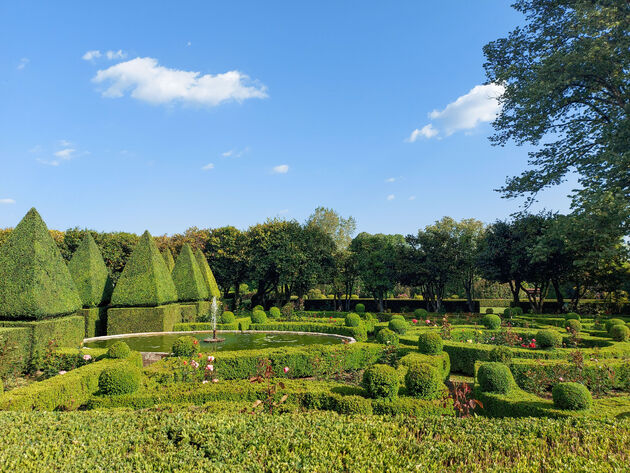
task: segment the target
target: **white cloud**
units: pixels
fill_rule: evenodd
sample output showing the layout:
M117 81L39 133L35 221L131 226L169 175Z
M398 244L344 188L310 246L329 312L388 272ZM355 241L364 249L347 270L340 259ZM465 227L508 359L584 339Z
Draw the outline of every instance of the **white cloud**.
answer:
M30 61L28 58L21 58L21 59L17 67L18 70L23 70Z
M52 160L50 161L38 158L35 160L41 164L42 164L50 166L55 166L55 167L60 165L60 161L56 160Z
M59 140L59 145L63 147L68 147L72 146L72 143L70 141L62 139L63 140Z
M192 44L189 40L186 45L188 47L190 47Z
M390 194L387 196L387 200L390 201L394 200L395 199L395 195L394 194Z
M242 156L249 151L249 147L245 147L245 148L239 151L235 149L230 150L222 153L221 154L222 157L232 157L237 158Z
M396 181L396 178L392 177L385 179L385 182L390 183L392 183Z
M202 167L202 171L203 170L205 171L214 169L214 167L215 167L213 163L209 163Z
M63 149L55 152L54 155L55 156L62 159L67 160L71 159L76 151L74 148L65 148Z
M417 196L413 195L409 197L409 200L412 201L416 199L416 197Z
M437 137L446 137L463 130L472 130L482 123L492 122L501 110L501 104L498 100L505 90L502 85L492 83L473 87L469 92L450 103L442 110L433 110L428 117L434 122L413 131L407 141L414 142L420 137L430 138Z
M98 50L90 50L85 53L82 57L83 60L90 61L100 58L102 55L100 51Z
M15 200L10 198L1 198L0 200L0 204L15 204Z
M108 60L121 59L122 59L126 58L127 54L121 50L116 51L108 50L105 54Z
M286 174L289 170L289 166L285 164L281 165L279 165L274 167L273 169L273 173L280 174Z
M266 87L251 81L247 75L235 70L215 75L209 74L202 75L198 72L173 69L158 65L158 61L154 58L144 57L122 62L103 70L99 70L93 80L96 84L107 83L108 87L102 92L102 96L115 98L124 96L127 91L131 97L154 104L162 104L177 102L209 106L215 106L227 101L233 100L240 102L246 99L267 97Z
M230 150L221 154L224 157L230 157L234 154L234 150Z

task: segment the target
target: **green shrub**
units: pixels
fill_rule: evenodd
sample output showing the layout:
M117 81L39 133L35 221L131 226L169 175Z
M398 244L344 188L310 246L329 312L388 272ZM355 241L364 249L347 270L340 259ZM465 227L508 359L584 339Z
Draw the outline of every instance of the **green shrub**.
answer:
M55 242L52 238L45 224L36 210L32 208L12 231L5 242L0 247L0 318L12 320L40 319L73 313L82 307L82 302L73 280Z
M359 303L355 305L355 312L359 313L364 313L365 311L365 305L361 303Z
M417 319L422 320L426 320L428 316L428 312L424 309L420 309L422 308L414 310L414 317Z
M514 315L515 315L512 309L512 308L507 307L503 312L503 316L506 318L510 318Z
M350 299L354 300L359 299L359 296L356 294L352 294L350 297Z
M630 337L630 329L625 325L613 325L610 330L609 334L613 340L620 342L627 341Z
M139 240L127 262L112 294L112 305L132 307L139 306L157 306L177 301L178 297L174 282L164 260L150 234L147 230Z
M545 330L539 330L536 334L536 341L537 345L541 348L556 348L562 346L562 336L557 331L553 330L543 329Z
M200 248L195 251L195 257L197 261L208 290L210 298L216 298L217 300L221 298L221 293L219 289L214 276L206 258Z
M493 308L486 308L485 313L486 314L494 314L494 312Z
M171 274L177 291L179 301L194 301L205 300L209 298L209 288L203 276L197 260L189 244L185 243L182 247L178 256Z
M126 342L122 341L117 341L110 346L107 352L107 357L114 359L123 359L128 358L131 352L130 348Z
M264 307L261 305L256 305L252 310L252 311L259 310L264 311Z
M426 363L413 363L408 369L405 375L405 384L408 394L412 396L428 400L441 398L444 388L441 371L434 366Z
M346 315L345 320L345 326L350 327L358 327L361 323L361 319L359 315L355 313L350 313Z
M221 316L220 321L220 323L225 324L229 324L234 323L236 319L234 313L230 311L224 311Z
M252 312L251 320L253 324L263 324L267 323L267 316L266 314L263 310L257 309Z
M397 397L399 388L399 374L393 367L381 364L375 364L365 370L362 381L362 385L370 398L384 398L393 399Z
M565 315L564 317L566 321L570 320L574 320L581 321L581 319L580 315L574 312L570 312L566 314Z
M418 340L418 346L420 353L432 355L439 354L443 351L443 341L441 337L437 332L430 331L420 333Z
M565 327L579 333L582 329L582 326L579 320L575 319L569 319L565 321Z
M498 315L490 314L485 314L482 319L482 323L487 329L492 330L496 330L500 328L501 324L501 319Z
M372 415L373 411L372 407L372 403L370 400L358 395L347 395L345 396L335 396L335 411L341 414L354 415Z
M522 316L523 314L523 309L520 307L513 307L512 310L512 315L515 316Z
M571 410L580 410L589 409L592 405L593 402L591 394L585 386L579 383L571 382L556 384L552 389L552 394L554 406L560 409Z
M124 363L116 366L105 368L100 374L98 382L98 386L101 393L107 395L113 395L130 394L136 392L140 385L141 373L137 368L128 363Z
M390 316L389 320L399 320L406 321L405 317L401 314L399 314L397 313Z
M90 232L86 232L85 236L73 255L68 265L68 269L72 277L84 307L96 307L108 303L111 298L113 287L111 279L101 253Z
M408 328L408 324L403 318L403 320L396 318L389 321L388 328L398 334L403 335L405 334Z
M504 394L510 391L515 385L514 379L510 370L505 364L497 362L489 362L480 364L477 374L477 380L483 392L488 392Z
M616 325L625 325L625 323L622 319L614 318L606 321L605 326L607 332L610 333L612 327Z
M384 329L379 330L376 336L376 342L386 345L399 346L399 338L397 334L391 330L386 328L382 328Z
M498 362L506 364L510 362L512 358L512 351L506 346L501 345L495 347L490 350L488 359L492 362Z
M282 315L281 310L277 307L273 306L275 307L271 307L269 311L269 314L272 319L280 319Z
M163 250L162 251L162 255L165 261L167 267L171 273L175 265L175 262L171 251L168 247Z
M367 332L371 334L374 333L376 324L380 321L375 316L370 313L365 313L364 316L363 321L366 328Z
M181 336L173 343L172 350L173 355L177 357L190 357L194 355L197 350L198 340L191 336Z

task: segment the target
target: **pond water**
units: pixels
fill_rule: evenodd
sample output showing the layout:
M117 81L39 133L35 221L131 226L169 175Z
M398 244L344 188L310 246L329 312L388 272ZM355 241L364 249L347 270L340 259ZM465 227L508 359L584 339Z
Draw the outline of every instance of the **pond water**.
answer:
M91 348L107 348L117 341L123 340L134 350L144 352L171 352L172 345L176 339L184 335L191 335L199 340L199 351L203 352L226 351L271 348L289 346L328 345L342 343L342 339L333 336L285 333L218 333L216 337L226 339L217 343L204 342L203 339L212 338L212 332L199 333L159 334L148 336L135 336L86 342L84 346Z

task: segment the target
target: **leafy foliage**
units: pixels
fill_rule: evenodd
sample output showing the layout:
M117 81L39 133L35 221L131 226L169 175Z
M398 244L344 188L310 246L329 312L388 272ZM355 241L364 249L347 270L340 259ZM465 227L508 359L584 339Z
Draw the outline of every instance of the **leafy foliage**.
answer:
M68 269L73 279L84 307L96 307L108 303L111 297L113 289L112 282L99 249L90 233L86 233L86 235L72 257L68 265Z
M209 297L208 287L202 273L196 258L189 244L185 243L182 247L178 256L174 267L171 273L177 292L179 301L195 301L204 300Z

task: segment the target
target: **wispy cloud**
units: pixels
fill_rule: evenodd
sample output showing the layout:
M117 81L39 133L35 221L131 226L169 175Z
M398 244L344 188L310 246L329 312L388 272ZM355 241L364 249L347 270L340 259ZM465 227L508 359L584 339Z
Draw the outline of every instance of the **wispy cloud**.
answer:
M209 163L205 165L200 169L206 171L214 169L215 165L213 163Z
M17 68L18 70L22 70L27 66L30 61L29 59L24 57L25 58L21 58L19 64L18 62Z
M119 49L118 51L109 50L102 53L100 50L91 50L86 52L82 57L83 60L89 61L93 61L97 59L104 58L111 60L123 59L127 57L127 53Z
M395 199L395 195L393 194L389 194L386 199L389 201L391 201Z
M285 164L281 165L279 165L274 167L272 171L273 173L278 174L286 174L289 170L289 166Z
M199 72L181 70L159 66L157 59L146 57L122 62L103 70L99 70L92 80L98 84L107 84L107 88L101 92L104 97L117 98L122 97L128 92L132 98L154 104L185 103L206 106L216 106L227 101L241 102L247 99L267 97L266 87L250 80L248 76L236 70L214 75L210 74L203 75Z
M385 182L390 183L392 183L396 181L396 178L392 177L385 179Z
M55 167L60 165L60 161L58 160L47 160L39 158L37 158L36 161L41 164Z
M248 152L249 151L249 147L245 147L245 148L239 151L235 149L230 150L222 153L221 154L222 157L232 157L237 158L242 156Z
M108 50L105 54L108 60L123 59L127 57L127 54L121 50L116 51Z
M483 85L477 85L466 94L459 97L441 110L434 110L428 115L432 122L419 129L415 129L405 141L414 142L421 138L440 138L447 137L459 131L466 131L474 129L481 124L493 121L501 110L500 98L505 90L503 86L494 83Z
M59 166L64 162L67 162L80 156L89 155L89 151L80 151L72 142L62 139L57 141L55 146L56 150L52 152L52 160L42 156L46 150L42 146L37 145L29 150L32 154L41 155L36 158L37 162L41 164L54 167ZM47 155L50 151L46 151Z
M0 198L0 204L15 204L15 200L10 198Z
M90 50L85 53L82 57L83 60L90 61L100 58L102 55L100 51L98 50Z
M72 148L67 148L59 150L53 153L54 155L55 156L61 159L68 160L72 158L76 151L76 149Z
M417 196L413 195L411 196L410 196L408 200L412 201L416 199L416 197Z

